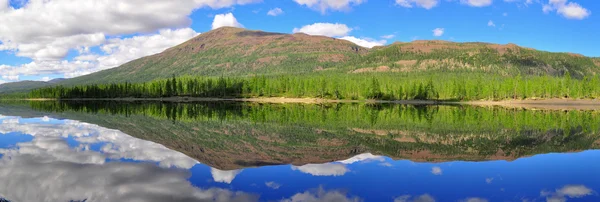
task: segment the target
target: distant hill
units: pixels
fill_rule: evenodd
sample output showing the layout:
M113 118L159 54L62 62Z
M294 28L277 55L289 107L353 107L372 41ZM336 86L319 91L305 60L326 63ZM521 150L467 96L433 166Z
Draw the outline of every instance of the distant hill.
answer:
M32 89L50 86L61 82L65 80L65 79L60 78L62 79L56 79L45 82L43 81L24 81L16 82L1 84L0 87L0 94L6 93L10 93L27 91Z
M449 72L476 72L508 76L525 75L539 75L562 76L568 72L575 78L582 78L587 75L595 75L600 73L600 58L592 58L570 53L553 53L526 48L513 44L504 45L484 43L462 43L443 41L428 41L398 42L390 45L367 49L345 40L321 36L312 36L300 33L294 34L273 33L228 27L223 27L202 34L188 41L157 54L134 60L118 67L58 82L57 85L64 85L68 86L86 84L135 82L143 82L161 78L186 75L221 76L288 75L324 72L342 74L351 74L369 72L416 72L433 71L442 73ZM24 91L48 85L47 83L33 82L7 84L1 92Z

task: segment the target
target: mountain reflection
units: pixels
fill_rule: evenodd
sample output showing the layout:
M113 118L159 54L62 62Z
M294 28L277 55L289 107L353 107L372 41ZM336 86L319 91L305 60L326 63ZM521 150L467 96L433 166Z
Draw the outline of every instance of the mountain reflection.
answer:
M600 148L600 111L540 111L462 106L432 106L348 104L314 105L291 104L287 105L274 104L214 103L160 103L80 102L33 102L27 105L21 105L24 111L39 110L50 116L80 120L119 130L129 135L161 144L219 170L234 170L249 167L289 164L298 166L339 161L363 153L386 156L396 159L407 159L420 162L441 162L459 160L474 161L497 160L514 160L522 157L545 153L581 151ZM14 111L15 105L4 106Z

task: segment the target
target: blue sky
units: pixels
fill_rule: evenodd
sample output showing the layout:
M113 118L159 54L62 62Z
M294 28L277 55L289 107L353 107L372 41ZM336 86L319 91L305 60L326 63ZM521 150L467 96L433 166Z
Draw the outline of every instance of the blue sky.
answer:
M317 35L323 35L347 39L366 47L388 44L398 41L427 40L433 39L463 42L476 41L505 44L512 43L527 47L556 52L573 52L595 57L600 57L600 42L597 38L600 33L600 22L594 13L600 9L600 3L590 0L184 0L180 2L134 0L125 2L116 0L101 1L35 0L0 0L0 57L0 83L28 80L45 80L57 78L78 76L114 67L137 58L157 53L219 26L237 26L249 29L288 33L296 31Z

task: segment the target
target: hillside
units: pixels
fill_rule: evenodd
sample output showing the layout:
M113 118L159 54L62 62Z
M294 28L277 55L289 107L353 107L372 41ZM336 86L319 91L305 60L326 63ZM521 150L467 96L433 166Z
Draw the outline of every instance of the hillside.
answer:
M41 81L25 81L17 82L2 84L0 86L0 94L9 93L20 92L27 91L32 89L45 87L50 86L54 84L56 84L64 80L65 79L55 79L47 82Z
M476 71L506 75L546 75L561 76L568 71L574 77L581 78L585 75L594 75L600 72L600 60L569 53L553 53L520 47L514 44L503 45L483 43L459 43L443 41L415 41L407 43L398 42L387 46L370 49L362 48L348 41L327 37L302 34L288 34L254 31L238 28L224 27L200 35L184 43L157 54L129 62L119 67L68 80L62 83L68 85L119 82L140 82L183 75L232 76L288 74L320 72L332 70L342 73L381 72L407 72L439 70L444 71Z
M74 84L108 82L121 82L128 81L135 82L146 81L158 78L169 78L174 75L204 75L219 76L223 75L236 76L263 74L288 74L317 71L338 65L360 55L364 55L369 51L348 41L320 36L311 36L304 34L286 34L247 30L239 28L224 27L200 35L184 43L166 50L161 53L132 61L116 68L68 80L64 84Z

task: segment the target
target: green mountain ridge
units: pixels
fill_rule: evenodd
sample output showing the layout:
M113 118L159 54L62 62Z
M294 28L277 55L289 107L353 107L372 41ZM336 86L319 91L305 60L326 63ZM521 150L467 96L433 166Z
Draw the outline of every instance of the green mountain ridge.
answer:
M32 89L46 87L59 83L66 79L52 79L54 80L46 81L29 81L29 80L17 82L1 84L0 87L0 94L7 93L11 93L27 91Z

